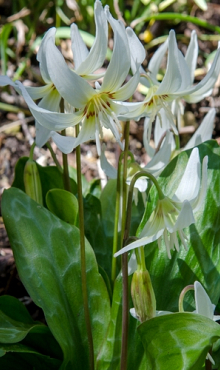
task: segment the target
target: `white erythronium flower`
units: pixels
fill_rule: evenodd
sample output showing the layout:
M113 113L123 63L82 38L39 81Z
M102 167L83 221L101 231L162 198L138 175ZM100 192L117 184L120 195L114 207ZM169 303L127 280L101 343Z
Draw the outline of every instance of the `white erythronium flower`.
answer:
M96 90L84 79L68 67L62 55L55 45L55 29L51 29L44 41L44 53L43 62L48 73L48 80L52 81L55 88L64 101L78 111L71 113L60 113L52 112L35 104L25 88L19 81L13 82L6 76L0 77L0 86L11 85L15 88L18 93L22 94L34 117L38 123L50 131L58 131L75 125L81 122L82 124L80 132L77 138L73 138L74 142L72 148L74 148L82 143L92 139L96 139L98 154L101 152L100 143L100 135L102 138L102 127L104 126L112 131L116 139L122 147L120 130L121 126L117 116L123 113L128 109L121 105L121 100L127 100L134 92L139 81L139 72L136 73L126 84L122 86L129 71L131 58L126 32L124 26L121 22L114 19L106 6L104 14L111 25L114 32L114 46L111 60L106 72L101 86L96 82ZM143 60L136 60L140 65ZM102 37L100 43L105 42Z
M199 127L192 136L191 138L182 150L187 150L199 145L201 143L211 139L213 131L215 115L216 112L214 108L211 108L204 118ZM168 120L166 115L163 109L161 109L160 112L163 124L163 127L161 127L160 119L157 116L154 131L154 139L155 147L157 147L166 130L169 130L170 126L169 120ZM151 159L155 154L155 150L150 144L147 137L148 123L145 125L144 123L144 131L143 140L145 149ZM171 145L171 151L174 151L176 147L175 140L172 134ZM146 117L145 120L146 121L150 118ZM163 147L165 145L165 141L162 144Z
M145 84L148 89L147 95L143 102L133 103L133 108L129 106L128 111L125 115L137 119L143 116L148 116L148 138L150 135L152 123L157 113L160 118L160 110L163 108L166 115L173 130L177 135L174 113L178 116L179 106L178 102L181 98L190 103L199 101L210 94L213 87L218 77L220 70L220 49L217 50L211 67L207 74L197 85L193 85L194 74L198 52L198 46L196 34L193 32L189 46L185 58L178 49L174 31L171 29L169 36L168 41L158 49L158 61L153 68L153 63L149 64L149 73L144 72L143 74L146 78L146 82L144 82L144 78L141 78L141 83ZM160 63L164 54L168 46L168 51L167 70L161 83L156 80L156 73L158 72ZM172 113L171 104L175 100L175 107ZM133 67L133 74L136 70L131 60L131 64ZM135 55L135 49L133 46L133 52ZM134 40L132 38L132 45L134 44ZM163 121L161 118L161 125L163 125ZM153 72L152 74L150 68L152 68Z
M96 37L90 52L88 50L79 32L78 27L74 24L71 25L71 31L72 49L74 61L75 72L83 77L87 79L96 79L100 77L98 74L94 75L93 72L100 68L104 62L107 50L107 42L108 38L107 31L107 20L104 14L104 11L100 1L96 0L94 8L95 21L96 25ZM45 35L41 43L37 56L39 63L41 75L46 85L41 87L26 87L29 94L34 100L41 99L38 105L42 108L55 112L60 112L60 106L61 96L51 80L46 61L46 46L48 38L56 34L56 28L51 28ZM41 147L52 137L60 150L65 153L70 153L73 149L75 140L71 137L67 137L50 130L43 126L36 120L36 142L37 146Z
M114 19L109 12L108 7L105 7L105 14L114 32L114 45L112 58L106 72L101 87L97 83L95 90L81 77L74 72L70 70L54 43L54 35L48 37L45 47L46 51L45 56L50 77L59 93L65 101L78 110L75 115L78 122L82 121L82 126L79 135L75 140L74 147L84 142L92 139L96 139L98 153L101 153L99 136L102 136L102 126L110 129L121 146L121 133L120 135L121 126L117 116L126 110L120 103L120 100L127 100L133 93L139 81L139 75L137 72L126 84L122 86L128 74L130 67L130 53L125 29L122 23ZM50 127L42 122L42 125L50 129Z
M144 227L139 236L139 239L123 248L114 255L116 257L123 253L148 244L158 239L158 243L159 247L163 236L167 252L169 258L171 258L171 250L175 249L179 252L179 243L177 234L186 250L187 248L186 238L183 229L195 222L194 215L193 213L198 211L205 199L207 186L207 168L208 156L204 157L202 164L202 172L198 148L194 148L191 153L190 157L179 185L172 198L165 197L158 200L157 205Z

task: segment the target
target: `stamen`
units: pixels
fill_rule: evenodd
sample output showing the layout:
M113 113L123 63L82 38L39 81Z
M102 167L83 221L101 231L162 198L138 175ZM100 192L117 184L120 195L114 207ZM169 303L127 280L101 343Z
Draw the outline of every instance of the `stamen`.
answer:
M170 250L171 249L170 246L170 242L169 242L167 230L165 229L163 233L164 237L164 240L166 248L167 254L169 259L171 259L171 255Z

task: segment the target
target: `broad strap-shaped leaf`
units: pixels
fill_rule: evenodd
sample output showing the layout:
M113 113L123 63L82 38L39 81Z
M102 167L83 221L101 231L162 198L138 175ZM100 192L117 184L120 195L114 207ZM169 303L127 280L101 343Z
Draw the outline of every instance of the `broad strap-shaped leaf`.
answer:
M79 230L73 226L67 224L59 219L50 212L35 202L18 189L12 188L4 192L2 202L2 213L13 251L19 275L24 285L35 303L43 309L48 326L62 349L64 357L62 368L68 370L73 368L77 365L77 370L89 368L87 335L84 317L81 280L80 253ZM98 354L109 323L110 311L109 296L103 280L99 273L93 250L87 241L86 244L87 285L94 345L95 359Z
M198 146L201 163L203 158L208 155L208 184L207 195L203 206L194 214L196 222L184 230L188 238L187 242L188 250L184 249L180 242L180 251L171 251L172 258L168 259L165 246L163 240L159 250L157 242L145 246L146 264L151 276L153 287L155 291L158 310L177 311L179 294L186 285L192 284L197 280L201 282L206 290L213 304L217 304L220 294L220 199L219 195L220 183L219 168L220 170L220 148L216 141L212 140ZM181 152L177 157L176 156L161 174L158 180L164 192L167 196L172 196L177 188L187 163L191 151ZM156 191L153 186L149 195L148 209L142 220L141 227L144 225L150 214L155 207L158 196ZM188 293L185 297L184 302L184 308L191 311L195 307L194 303L193 296Z
M168 370L172 369L179 370L196 370L201 369L205 361L206 356L211 347L213 342L220 338L220 326L213 321L201 315L188 313L175 313L177 314L164 315L147 321L139 326L138 331L141 337L145 350L147 358L146 363L147 368L154 370Z

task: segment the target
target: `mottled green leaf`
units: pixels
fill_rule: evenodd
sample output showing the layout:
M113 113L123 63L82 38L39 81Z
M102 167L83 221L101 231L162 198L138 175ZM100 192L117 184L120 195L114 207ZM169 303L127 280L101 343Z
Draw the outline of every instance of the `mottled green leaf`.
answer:
M112 249L112 245L108 241L107 236L105 233L102 217L101 204L99 199L89 193L84 200L84 211L85 231L85 235L88 240L93 248L96 255L97 261L100 266L104 269L110 278L111 269Z
M73 226L67 224L59 219L50 212L35 202L18 189L12 188L4 192L2 202L2 213L13 251L17 267L21 280L35 303L43 309L48 324L51 331L63 350L64 360L62 369L71 369L77 365L78 370L88 368L88 342L85 324L82 298L79 230ZM101 276L98 272L98 268L93 251L90 245L86 241L86 253L87 283L94 344L95 358L98 354L109 323L110 309L108 292Z
M179 370L200 370L205 361L206 356L211 347L212 343L216 341L220 336L220 326L213 321L201 315L186 313L175 313L177 314L164 315L147 321L139 326L138 331L141 337L147 357L146 363L148 368L152 370L168 370L172 369Z

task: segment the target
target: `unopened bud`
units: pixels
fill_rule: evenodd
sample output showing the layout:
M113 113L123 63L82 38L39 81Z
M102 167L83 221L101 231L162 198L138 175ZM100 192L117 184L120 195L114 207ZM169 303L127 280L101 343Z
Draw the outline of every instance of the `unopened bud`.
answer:
M31 198L40 204L43 205L42 191L41 183L37 166L36 162L33 160L29 159L26 163L24 170L24 182L25 190L26 194L30 196Z
M133 275L131 286L131 293L134 306L136 315L139 321L143 322L152 318L155 317L156 311L156 300L149 273L147 270L136 270Z

